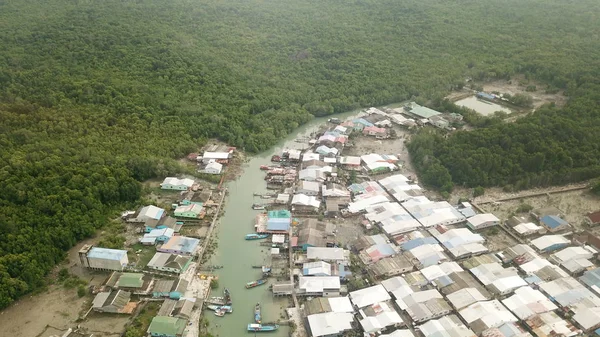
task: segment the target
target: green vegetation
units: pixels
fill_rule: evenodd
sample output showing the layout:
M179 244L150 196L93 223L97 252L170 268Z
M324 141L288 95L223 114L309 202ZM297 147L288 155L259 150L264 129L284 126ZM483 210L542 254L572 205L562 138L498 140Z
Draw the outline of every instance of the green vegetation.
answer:
M125 337L142 337L146 335L146 332L152 320L158 312L160 305L157 303L147 302L146 306L142 309L137 317L133 320L132 324L127 327L124 334Z
M217 279L213 278L212 278L210 282L210 288L213 290L218 289L219 285L219 283Z
M533 206L530 205L525 203L522 203L517 207L516 212L519 213L527 213L533 210Z
M483 187L479 186L477 187L475 187L473 191L473 197L476 197L484 195L485 191L485 189Z
M0 199L0 309L21 296L44 285L44 276L65 257L64 252L108 223L118 210L136 206L141 194L140 181L185 171L175 159L195 150L213 136L251 152L264 150L311 118L362 107L414 99L442 103L443 93L462 86L467 76L479 82L521 74L551 88L565 89L574 100L564 109L546 107L508 127L499 118L470 117L483 129L468 134L458 133L447 140L423 131L410 145L423 181L449 192L456 183L471 186L510 185L516 188L578 180L598 175L598 71L599 29L594 14L600 11L599 1L505 0L501 5L465 0L453 2L435 0L281 1L148 0L124 1L49 0L40 2L17 0L0 2ZM119 247L121 239L103 243Z

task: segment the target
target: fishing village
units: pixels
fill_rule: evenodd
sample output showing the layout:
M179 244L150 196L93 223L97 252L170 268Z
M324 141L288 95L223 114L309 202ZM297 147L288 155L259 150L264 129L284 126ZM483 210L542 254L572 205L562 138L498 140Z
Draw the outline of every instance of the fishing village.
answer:
M598 262L599 238L600 208L581 214L568 214L553 205L531 208L516 204L509 214L493 215L500 203L467 194L462 199L448 200L420 185L404 144L414 128L433 127L451 132L458 116L444 115L413 102L394 108L372 108L335 118L314 121L273 151L247 161L240 179L224 182L224 173L235 160L239 161L237 149L213 144L187 158L202 176L214 182L209 185L193 177L167 177L155 186L156 203L123 213L121 221L129 235L125 249L111 249L88 243L79 249L77 265L95 275L90 290L93 297L86 311L62 337L129 336L131 330L150 336L165 337L239 336L245 334L268 333L273 336L374 336L391 337L458 336L465 337L587 336L600 327L600 270ZM103 315L126 317L114 332L85 328L88 322ZM562 192L585 193L585 186L575 186ZM511 196L514 201L538 196Z

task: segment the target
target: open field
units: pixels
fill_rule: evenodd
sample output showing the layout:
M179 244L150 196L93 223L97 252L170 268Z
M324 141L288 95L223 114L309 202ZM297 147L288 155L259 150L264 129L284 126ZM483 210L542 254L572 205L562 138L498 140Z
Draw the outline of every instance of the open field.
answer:
M566 103L567 99L560 90L557 94L553 94L545 93L545 86L541 84L525 80L521 75L520 77L516 77L509 81L503 80L499 80L486 83L483 84L483 88L485 92L492 92L496 91L502 93L507 93L511 95L522 94L530 95L533 99L533 106L535 110L544 104L553 102L558 106L562 106ZM531 92L526 91L527 86L531 85L536 86L538 90Z
M519 205L523 203L527 204L535 208L553 206L561 210L566 220L577 230L589 229L582 225L585 214L600 209L600 198L591 194L585 189L583 190L571 191L534 197L529 197L508 201L504 201L480 205L480 207L494 214L502 220L506 220L509 216L516 215L516 210ZM596 227L591 230L600 235L600 227Z

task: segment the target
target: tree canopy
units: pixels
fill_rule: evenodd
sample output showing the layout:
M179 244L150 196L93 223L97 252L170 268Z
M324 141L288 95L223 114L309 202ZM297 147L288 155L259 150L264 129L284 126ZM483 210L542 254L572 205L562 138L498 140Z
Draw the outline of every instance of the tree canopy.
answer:
M0 0L0 188L0 309L43 283L43 276L65 256L63 252L107 222L113 210L140 199L140 180L177 172L174 160L214 137L251 152L264 150L311 118L362 107L415 99L438 99L449 90L462 86L466 77L483 80L526 74L553 88L563 88L577 99L564 109L546 107L510 126L493 119L481 120L482 131L456 134L446 141L433 134L422 134L410 146L427 183L450 189L456 183L485 186L509 183L555 183L567 179L586 177L597 173L597 139L588 133L597 131L597 97L599 32L595 13L600 12L600 3L595 0L504 0L491 3L473 0L350 0L301 1L283 0L171 0L47 0ZM508 165L502 154L516 153ZM455 152L464 147L462 159Z

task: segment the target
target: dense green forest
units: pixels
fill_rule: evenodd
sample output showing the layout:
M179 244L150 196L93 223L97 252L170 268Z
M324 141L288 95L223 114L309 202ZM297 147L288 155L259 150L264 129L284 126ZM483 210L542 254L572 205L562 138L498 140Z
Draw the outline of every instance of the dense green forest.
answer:
M178 171L172 159L184 155L213 136L251 152L264 150L310 118L361 107L414 99L421 101L440 98L444 93L463 84L465 76L480 80L510 77L520 72L579 98L563 110L547 107L514 127L544 136L535 155L594 140L599 133L589 134L597 124L598 99L592 94L598 79L599 22L600 4L597 0L506 0L490 2L475 0L355 0L296 1L286 0L175 0L169 1L147 0L0 0L0 188L0 308L43 284L43 277L64 255L64 251L105 224L114 211L139 199L141 180ZM440 183L475 183L470 177L460 178L466 162L451 168L453 143L477 154L464 144L487 146L506 139L515 150L522 134L496 122L482 122L491 128L471 134L456 134L437 148L426 144L433 135L424 135L411 146L424 154L419 161L425 175L451 177ZM565 163L579 169L594 164L598 149L589 144L576 155L564 151L544 159L544 172L557 171ZM506 177L516 172L519 181L538 179L540 172L527 176L515 166L527 165L526 174L540 160L534 159L483 177L481 162L474 163L483 185L517 183ZM503 162L490 158L489 168ZM584 126L577 120L581 115L588 119ZM548 183L560 182L550 177Z

